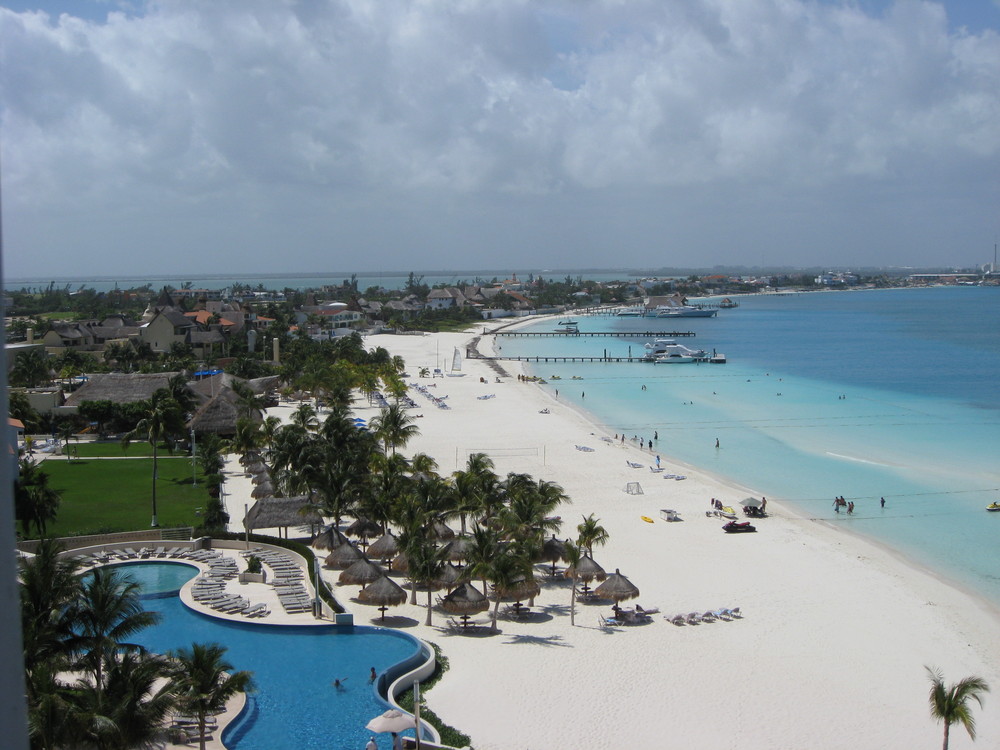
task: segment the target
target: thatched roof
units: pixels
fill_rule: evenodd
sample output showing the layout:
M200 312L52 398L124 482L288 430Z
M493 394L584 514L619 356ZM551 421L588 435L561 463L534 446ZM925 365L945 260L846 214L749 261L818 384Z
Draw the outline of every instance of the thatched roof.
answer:
M356 561L364 558L363 553L352 544L343 544L333 549L331 553L325 558L324 566L345 569L349 567Z
M388 606L396 606L405 602L407 597L406 592L397 584L386 576L383 576L361 590L357 598L361 603L379 606L383 620Z
M234 382L247 382L242 379L227 373L218 373L218 374L201 378L197 380L188 381L188 386L201 400L208 401L221 392L226 388L231 389Z
M168 387L170 379L179 373L176 372L146 374L134 373L106 373L90 374L88 382L78 389L67 398L65 406L78 406L85 401L111 401L117 404L133 403L150 399L156 390Z
M322 523L322 518L314 512L304 514L300 511L308 505L307 498L303 497L280 498L270 497L259 499L250 509L247 516L247 525L250 530L264 528L302 526Z
M606 577L605 570L589 556L585 555L580 558L579 565L575 568L571 565L565 572L565 577L570 578L574 577L587 583L593 580L603 581Z
M350 544L349 540L337 529L332 524L320 532L313 541L313 546L319 549L334 549L343 544Z
M391 532L387 532L368 547L367 553L370 558L384 560L388 559L396 555L399 550L399 545L398 540Z
M342 571L338 578L338 582L342 584L365 586L385 576L385 572L376 564L363 557L353 563L347 568Z
M601 597L614 600L616 603L628 599L639 597L639 589L616 569L615 573L607 577L605 581L596 588L594 593Z
M240 411L236 403L235 394L230 389L226 388L215 397L200 407L194 414L188 424L188 428L194 430L197 435L210 433L225 436L235 435L237 422L240 416ZM260 421L259 412L252 411L249 416L256 421Z
M373 538L382 534L382 528L376 523L365 518L358 518L344 530L345 535L358 537L364 539Z
M441 608L452 614L469 615L485 611L489 608L489 602L486 596L477 589L471 583L465 582L441 599Z

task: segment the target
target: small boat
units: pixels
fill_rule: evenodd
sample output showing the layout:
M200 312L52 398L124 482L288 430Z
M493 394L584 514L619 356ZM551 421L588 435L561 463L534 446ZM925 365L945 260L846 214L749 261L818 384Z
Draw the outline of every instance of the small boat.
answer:
M644 521L651 524L654 523L654 519L644 515L640 518Z
M719 515L725 518L730 519L735 521L737 516L734 510L731 506L723 506L719 511Z
M756 528L748 522L743 522L731 521L722 527L726 533L737 533L756 532Z
M986 510L990 512L996 512L1000 511L1000 502L994 500L990 505L986 506Z
M678 343L673 339L657 339L652 342L647 342L645 346L646 352L642 358L657 363L675 364L709 360L709 355L703 350L694 350Z
M623 309L617 312L616 315L622 317L642 317L645 313L644 309L631 308Z
M692 318L696 317L701 318L707 318L716 316L718 311L714 309L701 308L684 306L664 306L656 309L655 314L657 318Z
M559 333L578 334L579 330L577 324L572 322L567 324L562 324L555 328L555 332Z

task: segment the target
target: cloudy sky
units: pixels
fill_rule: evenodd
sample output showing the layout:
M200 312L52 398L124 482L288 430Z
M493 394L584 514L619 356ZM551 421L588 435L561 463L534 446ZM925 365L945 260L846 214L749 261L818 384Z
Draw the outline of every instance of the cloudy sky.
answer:
M10 278L64 274L262 273L431 269L806 265L971 265L990 261L1000 226L1000 10L998 0L509 0L0 0L0 125L5 275Z

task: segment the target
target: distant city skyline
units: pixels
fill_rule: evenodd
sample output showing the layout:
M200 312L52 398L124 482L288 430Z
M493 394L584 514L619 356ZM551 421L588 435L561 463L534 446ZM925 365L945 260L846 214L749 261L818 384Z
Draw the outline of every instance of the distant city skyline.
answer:
M298 274L336 269L838 267L977 267L993 261L1000 222L1000 6L997 1L794 0L579 2L368 3L361 0L267 1L0 0L0 134L5 278Z

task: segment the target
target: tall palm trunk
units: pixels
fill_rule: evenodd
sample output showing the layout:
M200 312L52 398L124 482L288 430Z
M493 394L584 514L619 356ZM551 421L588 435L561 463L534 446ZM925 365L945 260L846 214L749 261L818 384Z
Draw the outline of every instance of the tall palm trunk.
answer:
M949 746L950 725L946 720L944 724L944 729L943 750L948 750Z

